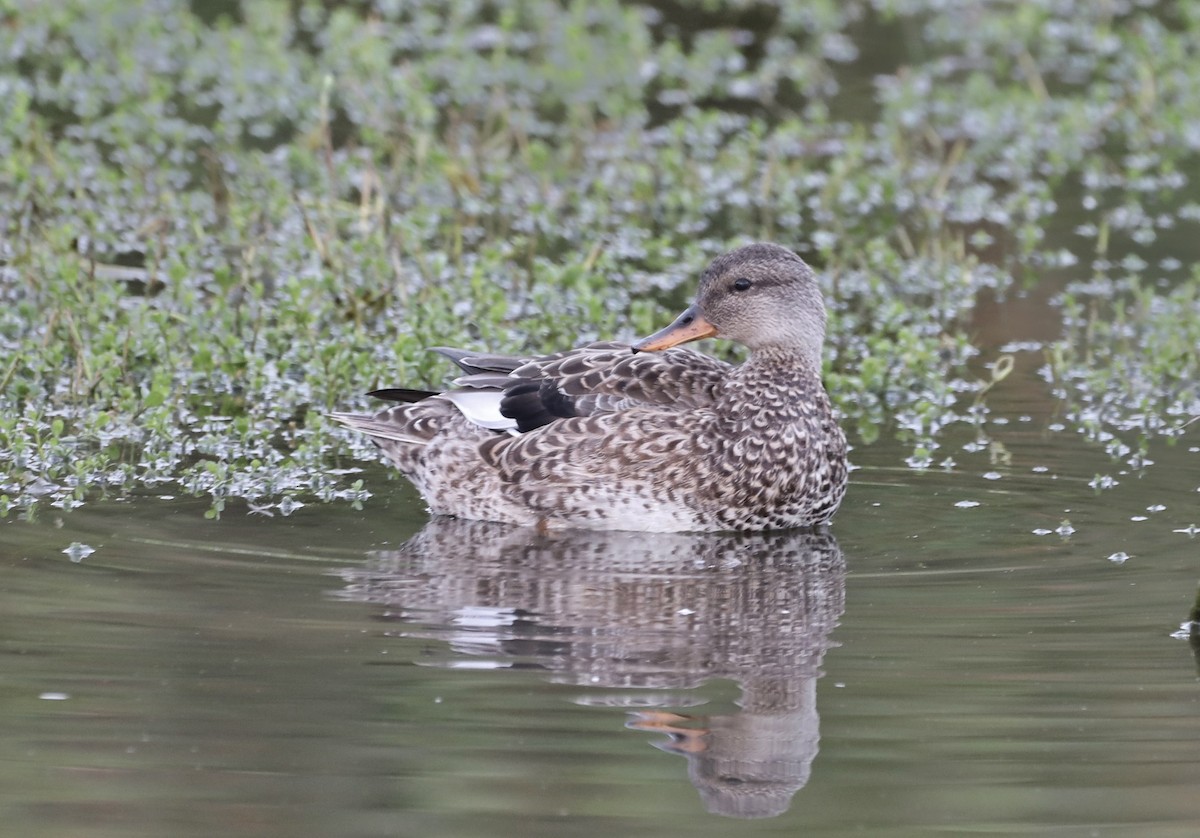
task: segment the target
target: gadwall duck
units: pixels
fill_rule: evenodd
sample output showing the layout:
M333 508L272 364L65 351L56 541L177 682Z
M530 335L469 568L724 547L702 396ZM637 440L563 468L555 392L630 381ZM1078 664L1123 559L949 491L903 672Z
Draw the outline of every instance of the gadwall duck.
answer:
M331 418L368 435L423 495L432 513L552 528L618 529L662 532L778 529L822 525L834 516L847 482L846 442L821 381L821 355L827 315L814 273L796 254L780 246L760 242L718 256L702 274L696 301L668 327L632 345L601 342L543 357L511 357L439 348L465 372L443 393L401 389L379 390L371 395L402 402L372 415L336 413ZM751 351L748 360L735 366L676 345L713 335L741 343Z

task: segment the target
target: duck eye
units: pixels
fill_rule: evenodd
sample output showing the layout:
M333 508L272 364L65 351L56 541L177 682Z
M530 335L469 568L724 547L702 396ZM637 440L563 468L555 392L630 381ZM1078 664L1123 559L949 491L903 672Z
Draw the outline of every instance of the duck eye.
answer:
M743 277L734 280L731 287L736 291L743 291L748 290L752 285L752 281Z

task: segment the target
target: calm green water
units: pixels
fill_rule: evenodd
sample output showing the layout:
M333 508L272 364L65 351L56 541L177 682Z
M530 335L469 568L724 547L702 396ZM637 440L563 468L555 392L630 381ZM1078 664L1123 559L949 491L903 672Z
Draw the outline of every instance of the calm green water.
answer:
M1172 637L1195 600L1200 541L1182 530L1199 523L1200 451L1187 443L1150 452L1159 461L1142 476L1116 475L1110 462L1025 404L988 427L991 448L946 446L958 468L918 474L898 465L899 453L879 445L854 452L859 469L830 538L788 534L759 538L537 534L451 520L426 523L418 500L403 482L367 475L377 494L365 510L307 507L285 520L229 512L218 523L203 520L201 504L150 499L1 524L0 813L7 834L36 836L245 835L529 835L932 834L1193 836L1200 822L1200 682L1189 642ZM1086 485L1097 472L1115 474L1120 485L1098 494ZM74 541L96 549L77 563L62 552Z

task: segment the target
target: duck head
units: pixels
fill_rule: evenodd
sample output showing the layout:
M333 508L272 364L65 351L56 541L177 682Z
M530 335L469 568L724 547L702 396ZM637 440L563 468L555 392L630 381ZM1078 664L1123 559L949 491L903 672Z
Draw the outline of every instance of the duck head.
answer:
M696 300L669 326L633 344L632 351L658 351L706 337L722 337L742 344L753 350L776 346L800 352L818 364L825 332L826 312L815 275L809 266L789 249L774 244L756 243L733 250L715 259L702 274Z

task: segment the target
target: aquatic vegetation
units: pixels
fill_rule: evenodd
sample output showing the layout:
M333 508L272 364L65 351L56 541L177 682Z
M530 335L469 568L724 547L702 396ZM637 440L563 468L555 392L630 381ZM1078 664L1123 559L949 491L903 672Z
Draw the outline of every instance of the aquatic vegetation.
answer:
M1196 276L1181 276L1200 214L1185 198L1200 147L1199 14L1189 5L977 2L948 9L927 0L742 4L710 1L685 19L656 4L540 0L500 10L484 4L259 2L238 5L96 0L53 4L16 2L0 18L0 305L0 516L46 503L67 507L97 495L174 489L211 496L214 515L233 497L284 513L302 499L361 499L350 462L374 457L364 443L330 429L325 411L366 407L358 393L392 380L437 382L447 373L423 347L442 343L521 351L652 332L712 255L749 238L788 243L822 271L831 305L828 386L860 443L895 434L909 446L914 467L932 466L945 427L981 421L979 358L993 360L971 322L980 291L1000 296L1125 271L1119 328L1089 315L1079 285L1065 292L1050 376L1071 421L1091 433L1179 428L1194 403L1195 325Z
M1134 273L1114 282L1100 281L1070 285L1061 297L1065 336L1050 348L1043 372L1067 407L1064 413L1080 431L1136 470L1149 465L1145 451L1150 440L1161 437L1175 442L1200 416L1200 270L1194 270L1191 277L1167 291L1156 284L1147 284Z

